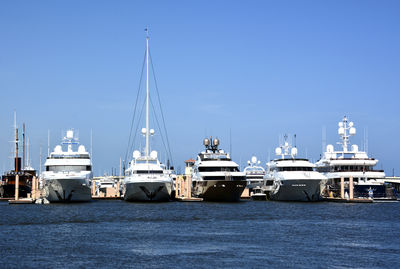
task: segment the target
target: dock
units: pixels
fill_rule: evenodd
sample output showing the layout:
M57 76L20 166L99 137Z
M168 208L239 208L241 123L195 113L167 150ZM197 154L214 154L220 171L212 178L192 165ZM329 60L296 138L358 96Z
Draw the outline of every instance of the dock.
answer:
M190 173L185 175L179 175L176 180L175 200L182 202L199 202L203 201L203 198L192 197L191 192L192 192L191 187L192 185Z
M374 201L373 199L365 198L357 198L349 199L341 198L327 197L322 200L324 201L330 202L345 203L373 203Z

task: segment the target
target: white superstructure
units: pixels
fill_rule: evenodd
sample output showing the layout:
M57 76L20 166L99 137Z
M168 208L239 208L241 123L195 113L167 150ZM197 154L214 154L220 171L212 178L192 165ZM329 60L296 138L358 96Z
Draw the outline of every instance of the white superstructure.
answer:
M149 139L151 135L154 135L154 130L149 128L149 48L149 38L147 35L146 42L146 61L147 65L146 90L146 127L142 129L142 133L145 138L145 148L143 153L137 150L133 151L133 158L125 172L124 185L124 199L127 201L168 201L172 198L173 184L173 175L165 166L159 162L156 150L150 153L150 146Z
M219 143L218 139L210 139L206 138L204 141L205 151L201 152L197 157L194 165L192 169L192 173L193 195L202 198L206 201L238 201L246 185L245 173L240 171L238 164L231 160L230 155L223 150L218 148Z
M373 158L369 158L367 153L364 151L360 151L356 144L350 145L349 138L357 133L353 122L348 122L346 115L338 125L338 133L341 139L339 143L341 145L341 149L336 152L333 145L327 145L326 150L323 154L322 158L316 163L317 170L325 175L328 179L326 190L327 193L332 192L337 196L340 189L340 181L343 176L346 190L347 192L350 177L353 177L354 191L354 197L367 197L371 195L371 190L374 197L385 197L385 191L384 180L385 174L383 170L375 170L374 167L377 164L378 160Z
M251 160L248 161L248 165L249 166L245 167L244 172L246 176L247 182L247 189L248 187L250 191L250 193L253 188L262 186L264 182L264 177L266 173L264 168L259 164L262 163L258 160L256 156L252 156Z
M44 185L46 197L50 202L81 202L91 200L91 181L93 176L92 173L92 164L90 156L83 145L79 145L78 139L74 138L74 130L68 130L61 144L62 145L57 145L47 158L45 164L45 170L42 174L42 180L44 181ZM64 152L63 146L67 148ZM73 149L77 146L77 150Z
M287 136L285 136L285 143L275 150L276 155L281 156L281 159L276 159L267 163L267 173L265 177L266 182L273 182L272 188L266 186L270 191L268 194L270 200L291 201L317 201L321 199L320 190L320 185L326 178L320 173L314 170L315 164L310 163L308 159L304 159L296 158L297 154L297 148L291 146L287 140Z

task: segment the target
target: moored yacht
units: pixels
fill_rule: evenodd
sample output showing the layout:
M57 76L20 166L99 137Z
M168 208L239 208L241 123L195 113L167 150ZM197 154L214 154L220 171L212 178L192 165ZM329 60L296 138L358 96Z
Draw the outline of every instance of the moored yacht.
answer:
M142 133L145 138L145 148L143 153L137 150L133 151L133 158L125 172L124 183L124 201L170 201L174 188L173 179L173 173L164 165L159 162L157 151L150 151L150 144L149 142L150 136L154 135L155 131L149 128L149 82L148 78L149 74L149 38L147 35L146 42L146 56L147 68L146 91L146 127L142 129Z
M215 201L230 202L239 201L242 193L246 185L246 177L244 172L240 172L238 164L231 160L230 155L223 150L218 148L219 144L219 140L206 138L204 141L205 151L199 153L192 169L192 181L193 187L192 191L194 196L205 199L203 201Z
M90 155L86 150L84 146L79 144L78 140L74 136L73 130L68 130L61 144L62 145L57 145L47 158L45 164L45 170L41 175L44 182L45 196L51 202L83 202L91 200L92 165ZM63 146L67 147L67 151L63 151ZM78 146L77 151L73 149L77 146Z
M244 172L246 176L247 184L246 188L250 189L249 190L249 194L250 192L250 195L254 188L259 187L261 188L264 184L265 169L259 165L262 162L258 161L256 156L252 156L251 160L248 161L248 166L244 168Z
M378 170L373 168L378 163L378 159L370 158L365 151L360 151L356 144L351 145L349 150L350 143L349 138L357 133L353 122L349 122L346 115L338 125L338 133L341 139L340 144L342 148L336 152L333 145L327 145L326 150L323 154L322 158L316 163L317 170L325 175L328 179L325 192L328 195L340 197L340 190L341 178L343 178L345 191L349 194L349 186L350 178L353 178L354 192L354 197L362 197L385 198L390 190L385 186L384 181L385 174L383 170Z
M287 136L285 136L285 143L275 150L276 155L281 156L281 158L271 161L267 163L267 173L265 177L267 183L273 181L273 185L271 191L267 193L270 200L287 201L317 201L321 199L320 190L321 182L325 180L325 177L320 173L314 170L315 164L310 163L308 159L297 158L297 148L291 146L287 140Z

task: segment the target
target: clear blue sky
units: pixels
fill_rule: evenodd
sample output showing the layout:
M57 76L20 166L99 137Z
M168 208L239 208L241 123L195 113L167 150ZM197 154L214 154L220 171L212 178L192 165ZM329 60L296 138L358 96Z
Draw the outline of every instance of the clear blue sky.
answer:
M326 126L327 142L333 144L338 141L337 122L345 115L354 121L359 133L351 141L363 146L364 129L368 129L369 155L380 160L377 168L384 168L389 176L393 168L399 176L400 128L399 114L400 80L400 1L338 1L0 1L0 87L1 91L0 138L0 171L9 169L14 108L17 112L19 127L25 121L32 146L31 151L33 165L38 169L40 143L46 156L47 150L47 130L51 131L51 148L59 142L62 130L73 127L79 131L81 142L89 147L91 130L93 130L93 158L95 175L110 171L112 167L119 167L119 159L125 155L132 115L145 47L145 26L150 28L150 44L164 110L175 166L184 167L183 160L196 156L202 148L202 140L205 135L219 136L226 151L230 146L229 133L231 129L233 158L243 165L255 153L264 164L278 143L278 136L286 133L296 134L300 155L316 161L321 156L321 127ZM155 147L161 144L155 136Z

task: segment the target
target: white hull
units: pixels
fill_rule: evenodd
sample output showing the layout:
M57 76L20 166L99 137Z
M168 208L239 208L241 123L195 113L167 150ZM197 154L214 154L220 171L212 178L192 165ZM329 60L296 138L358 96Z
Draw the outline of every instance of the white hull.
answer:
M86 202L91 200L91 189L87 182L87 178L62 178L56 179L46 180L45 187L45 192L47 200L51 202Z
M171 200L171 194L173 186L173 182L160 182L154 181L156 182L130 182L125 184L125 189L124 200L127 201L159 201L159 202Z

